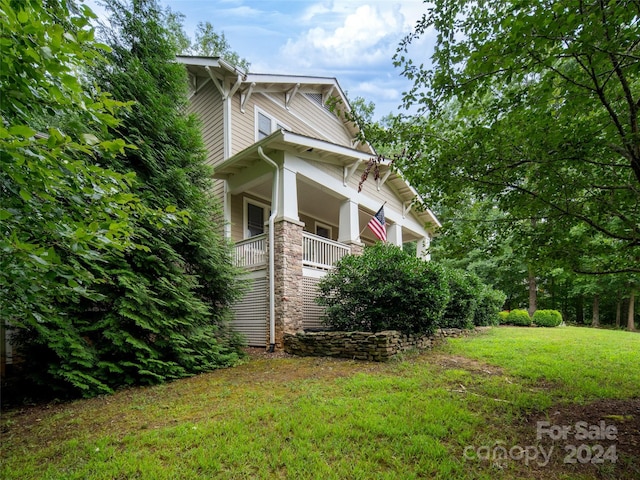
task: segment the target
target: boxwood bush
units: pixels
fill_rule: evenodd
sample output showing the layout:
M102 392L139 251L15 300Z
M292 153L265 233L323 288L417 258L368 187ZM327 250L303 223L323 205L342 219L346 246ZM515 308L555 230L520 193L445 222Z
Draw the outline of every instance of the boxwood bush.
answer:
M325 307L324 323L334 330L353 331L369 331L398 330L404 333L432 333L439 325L450 295L447 278L442 268L433 262L428 262L410 255L397 246L381 243L365 248L362 255L348 255L339 260L334 269L319 281L319 296L315 299L318 304Z
M533 316L533 323L538 326L545 327L554 327L559 326L562 322L562 316L560 312L556 310L536 310Z
M510 325L521 326L531 326L531 318L527 310L521 309L515 309L510 311L505 322Z
M509 313L509 311L503 310L505 311L500 311L498 314L498 320L500 325L505 325L507 324L507 320Z

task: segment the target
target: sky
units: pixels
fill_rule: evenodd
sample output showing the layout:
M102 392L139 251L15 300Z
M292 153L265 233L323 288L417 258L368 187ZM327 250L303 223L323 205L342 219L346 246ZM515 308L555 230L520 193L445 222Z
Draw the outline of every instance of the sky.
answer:
M175 0L159 0L160 5L185 15L184 24L186 33L193 38L198 22L211 22L216 32L223 32L232 49L251 63L251 73L284 74L335 77L349 98L362 97L376 105L374 118L378 119L386 114L399 112L403 92L410 88L410 82L401 76L399 69L393 66L392 58L399 43L405 35L411 32L429 6L421 0ZM417 63L428 62L433 48L433 38L428 34L412 45L411 57ZM88 4L100 15L101 9L95 0L89 0Z

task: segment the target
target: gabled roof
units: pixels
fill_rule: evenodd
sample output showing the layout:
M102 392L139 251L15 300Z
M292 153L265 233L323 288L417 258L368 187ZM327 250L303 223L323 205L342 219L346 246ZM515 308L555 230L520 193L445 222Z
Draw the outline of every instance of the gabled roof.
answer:
M185 65L189 74L197 78L204 78L211 79L224 96L228 94L232 95L239 91L241 98L241 104L254 93L277 93L285 95L285 105L297 94L313 93L321 95L321 103L324 107L328 102L332 103L338 116L343 119L351 110L348 100L335 77L324 77L278 74L266 74L246 72L230 64L219 57L185 56L177 56L176 61ZM354 122L343 121L352 136L356 137L360 129Z
M333 143L281 129L257 142L218 165L214 167L214 178L227 179L256 164L259 159L258 149L261 148L268 154L275 151L287 151L292 152L301 157L342 167L347 171L353 169L353 173L360 166L369 162L373 158L371 154ZM413 212L423 224L431 224L441 228L440 223L434 214L425 204L414 188L396 171L392 168L390 161L384 160L381 164L381 183L387 183L397 193L400 199L408 204L415 201L419 204L418 208L413 209Z

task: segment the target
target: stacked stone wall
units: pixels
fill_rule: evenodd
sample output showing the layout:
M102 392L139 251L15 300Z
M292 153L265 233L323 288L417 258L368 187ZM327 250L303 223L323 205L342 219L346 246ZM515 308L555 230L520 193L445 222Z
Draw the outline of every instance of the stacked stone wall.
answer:
M400 353L415 349L422 350L431 348L448 337L460 337L468 334L469 330L453 329L440 329L431 335L406 335L396 331L384 331L375 333L367 332L341 332L337 331L284 333L284 348L287 353L302 356L323 356L375 361L387 361Z

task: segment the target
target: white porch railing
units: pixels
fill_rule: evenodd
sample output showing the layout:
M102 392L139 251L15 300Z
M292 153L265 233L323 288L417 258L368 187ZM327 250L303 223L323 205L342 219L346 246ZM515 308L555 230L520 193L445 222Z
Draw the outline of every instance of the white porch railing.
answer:
M266 264L267 258L266 249L267 237L265 233L236 243L235 246L235 254L234 258L236 266L244 267L248 268L262 266Z
M350 253L350 249L347 245L318 236L307 232L303 232L303 265L323 269L329 269L341 258Z

